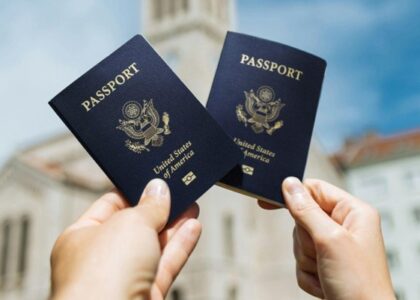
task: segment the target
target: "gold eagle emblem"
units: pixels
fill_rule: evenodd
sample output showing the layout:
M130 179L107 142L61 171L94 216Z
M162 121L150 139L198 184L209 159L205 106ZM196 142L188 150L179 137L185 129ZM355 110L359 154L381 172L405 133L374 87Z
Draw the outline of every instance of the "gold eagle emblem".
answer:
M276 96L273 88L269 86L261 86L256 93L251 89L250 92L244 91L245 97L245 111L244 109L244 105L241 104L236 107L236 115L239 122L244 123L245 128L249 124L253 131L258 134L265 131L267 134L271 135L283 126L283 121L281 120L276 121L278 119L280 112L285 105L280 98L276 100ZM275 123L271 123L275 121Z
M170 118L167 112L162 113L163 128L159 127L161 118L153 103L153 98L148 101L143 99L143 105L142 105L136 101L129 101L124 104L122 108L122 112L124 119L119 119L119 125L115 128L122 131L129 137L125 142L125 146L130 150L136 153L141 153L144 151L150 152L150 147L161 147L164 141L164 135L169 135L171 132L169 125Z

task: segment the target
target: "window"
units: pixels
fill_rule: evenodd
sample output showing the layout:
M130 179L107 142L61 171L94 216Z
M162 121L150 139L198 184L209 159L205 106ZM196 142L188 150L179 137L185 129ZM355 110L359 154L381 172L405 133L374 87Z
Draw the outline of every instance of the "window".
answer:
M169 300L183 300L184 298L184 296L182 290L179 288L176 288L172 289L172 290L170 294Z
M182 8L184 12L187 12L189 8L189 0L181 0Z
M397 252L393 250L387 250L387 258L389 266L391 270L397 268L399 264L399 257Z
M20 225L20 241L19 245L18 262L18 273L20 278L23 279L24 276L26 271L27 263L27 255L28 241L30 226L30 221L28 216L24 216L21 220Z
M234 227L233 220L233 216L231 215L225 215L223 221L223 235L224 239L223 244L225 252L224 254L231 259L234 255L234 230L233 225Z
M420 188L420 171L418 170L412 170L408 172L407 173L405 177L406 177L406 179L408 187L413 189Z
M203 2L205 6L206 11L210 14L212 14L213 8L212 1L210 0L207 0L203 1Z
M404 294L401 290L396 290L395 292L395 296L397 300L403 300L405 299Z
M153 7L153 12L154 18L155 20L159 20L162 19L163 13L163 0L153 0L152 2L154 6Z
M368 201L380 202L384 200L382 198L387 191L387 184L385 179L384 178L376 177L372 177L374 178L370 178L366 179L362 182L363 196L367 198Z
M223 0L219 0L215 2L216 6L216 12L217 18L223 21L226 20L226 9L227 1Z
M24 216L15 220L8 219L3 222L0 227L0 289L7 287L17 287L23 282L27 269L27 256L29 243L30 229L30 219L28 216ZM12 244L17 247L15 251L12 252Z
M2 238L3 236L1 248L0 265L0 288L4 286L6 282L6 278L8 270L9 258L10 239L11 237L11 224L10 220L7 220L3 222L2 229Z
M382 228L383 228L385 232L388 231L392 230L394 226L394 221L391 214L388 212L383 212L383 211L380 213L381 217Z
M227 300L237 300L238 298L237 292L237 288L234 286L233 286L229 288L227 295Z
M177 1L175 0L170 0L168 1L167 2L169 15L171 16L175 16L176 12L176 7Z
M420 224L420 206L416 206L418 207L414 207L412 211L413 217L413 218L415 222Z

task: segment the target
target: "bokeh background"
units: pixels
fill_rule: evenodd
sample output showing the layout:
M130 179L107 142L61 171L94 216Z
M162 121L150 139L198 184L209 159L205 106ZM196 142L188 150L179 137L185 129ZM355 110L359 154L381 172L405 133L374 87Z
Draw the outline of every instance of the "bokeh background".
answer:
M413 0L391 1L357 1L197 0L154 0L120 1L105 0L33 1L0 1L0 84L1 88L0 133L0 299L43 299L47 297L49 285L48 254L54 240L61 230L110 185L100 170L95 166L46 103L61 90L135 34L143 33L201 101L205 103L225 32L229 29L281 42L324 57L328 63L307 170L307 176L323 178L343 187L376 206L381 211L389 261L396 293L399 299L420 299L420 280L417 273L420 263L420 23L420 3ZM290 230L293 224L285 211L264 212L256 207L255 201L214 187L200 201L205 232L195 255L171 293L171 299L308 299L295 284Z

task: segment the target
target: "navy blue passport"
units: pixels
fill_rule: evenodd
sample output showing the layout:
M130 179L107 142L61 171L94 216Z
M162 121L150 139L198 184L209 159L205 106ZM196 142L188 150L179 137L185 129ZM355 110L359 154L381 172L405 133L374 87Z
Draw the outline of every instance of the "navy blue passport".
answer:
M281 183L288 175L302 178L304 171L326 65L323 59L297 49L278 43L238 33L228 32L207 104L207 108L209 112L243 151L243 162L237 166L220 181L219 185L279 206L284 204L281 192Z
M119 190L123 193L131 205L135 205L148 181L157 177L164 179L170 187L172 199L170 221L177 217L216 182L220 179L241 160L241 152L200 103L151 47L143 37L137 35L79 78L50 101L50 105Z

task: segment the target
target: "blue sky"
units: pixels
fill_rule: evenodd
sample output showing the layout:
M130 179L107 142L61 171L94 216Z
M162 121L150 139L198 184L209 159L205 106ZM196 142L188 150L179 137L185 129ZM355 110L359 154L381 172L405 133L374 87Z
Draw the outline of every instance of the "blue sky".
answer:
M420 2L412 0L406 1L315 1L293 0L288 1L268 0L237 0L237 30L246 33L278 41L316 54L326 59L328 64L315 130L317 136L328 151L336 150L346 136L357 135L374 128L385 135L420 127ZM0 133L0 164L6 160L12 152L66 129L47 105L47 101L80 75L140 30L139 20L140 6L138 1L88 0L48 1L18 1L0 1L0 84L1 88Z
M384 134L390 134L420 126L420 2L410 1L283 1L265 0L263 5L256 6L254 1L244 1L240 10L239 27L241 31L269 38L315 53L326 59L328 64L316 125L316 134L329 151L336 149L345 136L357 135L367 130L375 129Z

